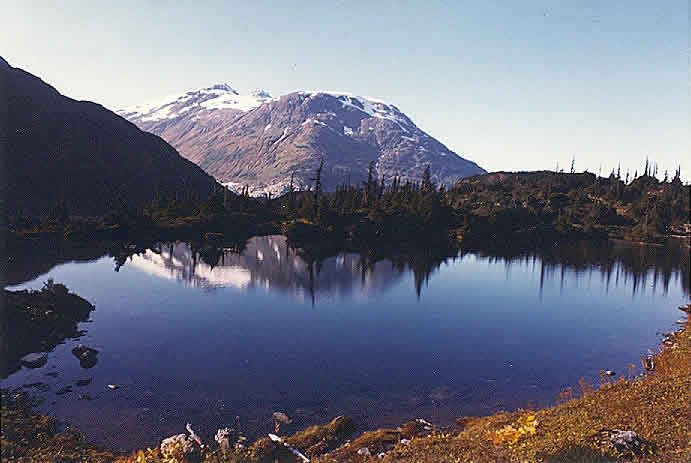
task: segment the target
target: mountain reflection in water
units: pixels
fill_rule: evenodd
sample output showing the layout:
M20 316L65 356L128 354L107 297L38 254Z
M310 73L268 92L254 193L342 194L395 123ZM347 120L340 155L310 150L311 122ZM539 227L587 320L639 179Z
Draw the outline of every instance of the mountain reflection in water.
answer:
M343 253L319 259L313 258L290 246L283 235L252 237L242 250L231 248L221 248L209 255L187 243L181 242L160 244L130 257L125 263L153 275L186 283L192 286L207 289L230 286L239 289L259 288L282 291L315 302L321 297L346 298L356 293L370 294L384 290L398 281L409 270L413 272L416 292L419 297L423 287L435 270L447 260L463 259L469 256L486 260L490 263L503 262L509 271L512 266L539 265L541 292L546 278L564 280L566 272L597 274L607 286L630 283L634 293L650 285L654 292L660 285L663 292L667 291L671 279L681 277L681 284L685 291L689 292L689 258L682 245L673 243L665 247L636 245L616 241L599 243L580 242L562 243L558 246L527 250L506 248L497 249L465 250L447 257L444 253L430 254L401 254L384 259L370 254Z
M323 297L344 298L356 293L367 294L383 290L398 281L410 265L413 269L413 261L410 257L387 260L375 260L366 254L345 253L320 259L314 259L289 246L286 237L278 235L255 237L249 240L240 253L233 249L223 249L217 256L216 262L210 262L189 244L181 242L162 244L130 257L125 263L156 276L180 281L199 288L233 287L238 289L259 288L283 291L304 298L316 299ZM444 259L438 258L431 262L415 281L417 289L421 290L422 283Z

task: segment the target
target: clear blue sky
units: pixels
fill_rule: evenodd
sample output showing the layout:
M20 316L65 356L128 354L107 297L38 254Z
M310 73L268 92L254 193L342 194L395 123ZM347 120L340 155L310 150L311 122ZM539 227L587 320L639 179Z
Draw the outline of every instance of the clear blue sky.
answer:
M38 75L69 96L100 102L109 108L119 108L218 82L228 82L241 92L261 87L276 95L300 89L344 91L382 99L397 105L421 127L453 149L490 170L552 169L557 161L567 169L573 155L578 169L608 172L620 161L623 168L640 169L647 155L672 172L680 162L685 179L691 176L689 145L689 17L687 0L601 1L330 1L276 2L254 0L207 2L3 0L0 53L12 64Z

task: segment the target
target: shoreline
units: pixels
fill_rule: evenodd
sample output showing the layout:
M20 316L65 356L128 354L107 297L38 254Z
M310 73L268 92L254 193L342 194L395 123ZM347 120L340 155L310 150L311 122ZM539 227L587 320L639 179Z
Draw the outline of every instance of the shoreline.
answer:
M233 432L227 441L207 443L203 450L186 435L181 438L179 452L187 448L188 453L175 454L180 458L167 461L242 462L303 461L293 451L298 451L312 462L380 461L423 462L482 461L617 461L625 456L630 461L691 462L691 445L681 443L691 430L685 419L688 413L691 388L691 364L686 360L691 357L691 340L688 329L690 305L680 308L687 314L683 325L661 342L659 352L653 357L654 371L632 377L615 379L605 376L598 390L582 382L579 392L565 391L560 397L562 403L530 411L521 409L478 417L459 417L455 428L436 428L422 419L410 421L395 429L377 429L357 434L351 418L339 417L326 424L313 426L277 441L265 436L248 445L239 434ZM36 413L33 408L36 404L29 395L2 391L2 460L12 461L22 455L26 461L41 461L58 447L72 461L166 462L159 448L139 451L128 456L87 444L82 434L68 426L64 429L56 419ZM616 450L602 434L613 430L632 430L641 440L640 451Z

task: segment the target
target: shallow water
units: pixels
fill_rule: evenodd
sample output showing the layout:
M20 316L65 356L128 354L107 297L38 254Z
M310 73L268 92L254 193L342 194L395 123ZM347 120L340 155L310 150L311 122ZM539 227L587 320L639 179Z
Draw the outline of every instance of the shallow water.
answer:
M449 424L457 417L554 402L559 392L583 379L596 383L603 368L627 376L630 363L640 372L640 356L657 349L662 333L672 330L682 314L676 307L689 301L689 250L672 247L646 247L623 243L569 243L538 251L465 252L448 259L401 256L375 262L369 257L345 253L319 262L302 258L280 235L252 238L241 253L229 251L203 258L186 243L166 243L129 258L117 271L114 259L98 252L77 257L55 252L23 257L37 266L15 261L14 288L38 288L51 277L96 305L90 321L79 326L87 332L80 340L68 340L53 351L45 368L20 370L2 381L3 388L43 381L48 387L42 409L80 427L93 441L123 449L155 444L160 437L183 431L186 421L207 437L219 426L238 426L250 436L270 431L272 411L282 410L295 419L284 433L343 414L352 416L364 428L399 424L408 418L423 417L439 424ZM70 351L79 341L100 350L97 366L84 370ZM55 394L64 386L89 378L93 381L64 395ZM105 386L112 383L122 386L115 391Z

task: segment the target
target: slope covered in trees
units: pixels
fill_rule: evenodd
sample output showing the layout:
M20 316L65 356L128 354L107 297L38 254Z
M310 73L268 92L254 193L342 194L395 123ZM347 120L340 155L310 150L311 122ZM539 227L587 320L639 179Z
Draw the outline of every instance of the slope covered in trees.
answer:
M584 234L588 236L605 236L648 241L667 235L689 233L689 185L683 185L678 170L670 181L667 174L661 182L646 169L645 174L629 181L614 173L605 178L588 173L560 173L544 171L538 172L510 173L499 172L461 180L447 195L449 204L463 222L461 228L468 238L482 238L526 234L530 237L540 236Z

